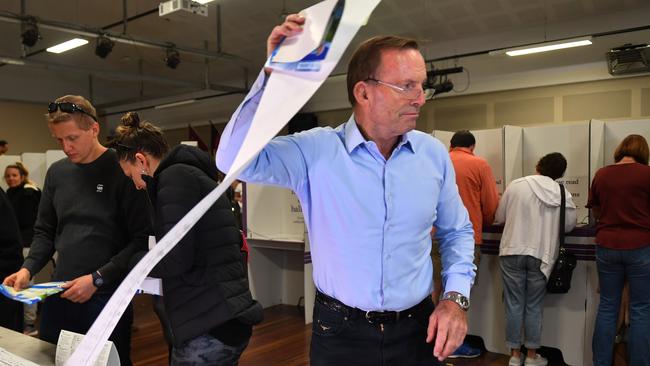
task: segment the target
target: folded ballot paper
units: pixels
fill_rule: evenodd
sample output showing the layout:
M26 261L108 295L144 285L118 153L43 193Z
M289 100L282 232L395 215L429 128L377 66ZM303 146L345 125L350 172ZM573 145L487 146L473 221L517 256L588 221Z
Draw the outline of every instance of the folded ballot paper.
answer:
M276 70L305 72L321 70L322 61L326 58L331 46L334 36L342 18L345 2L344 0L327 0L299 12L306 19L301 36L285 38L273 52L264 66Z
M5 296L13 300L19 301L28 304L33 304L43 300L49 296L60 292L64 290L61 286L66 282L49 282L45 283L37 284L17 292L12 286L0 285L0 292Z

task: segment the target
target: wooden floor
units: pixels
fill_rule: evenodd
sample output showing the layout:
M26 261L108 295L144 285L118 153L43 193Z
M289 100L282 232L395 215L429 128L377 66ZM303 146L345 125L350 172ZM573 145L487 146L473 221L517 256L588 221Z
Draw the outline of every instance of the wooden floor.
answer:
M308 365L309 345L311 334L311 325L304 325L304 317L300 309L295 306L281 305L265 309L265 321L255 327L252 338L248 347L240 360L239 366L301 366ZM152 309L150 298L145 295L138 295L134 301L135 318L132 345L132 359L135 366L167 366L167 350L158 320ZM468 360L450 360L447 364L465 366L504 366L508 364L508 356L486 352L479 358ZM555 353L551 350L542 350L542 354L549 358L549 366L557 366L564 365L559 354ZM616 365L626 365L617 359Z

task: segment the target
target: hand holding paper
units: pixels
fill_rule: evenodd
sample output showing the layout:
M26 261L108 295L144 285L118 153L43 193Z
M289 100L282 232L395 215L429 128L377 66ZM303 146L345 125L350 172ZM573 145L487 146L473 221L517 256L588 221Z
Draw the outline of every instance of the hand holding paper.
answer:
M271 55L281 42L287 37L292 37L300 34L303 30L302 26L306 20L303 15L297 14L291 14L286 17L286 19L284 23L275 27L274 28L267 40L267 57Z
M25 268L21 268L20 270L6 277L3 282L3 285L13 287L14 290L19 291L23 289L28 286L31 275L29 271Z
M66 291L60 296L73 302L79 303L83 303L90 299L97 289L94 285L91 275L84 275L67 282L62 286Z

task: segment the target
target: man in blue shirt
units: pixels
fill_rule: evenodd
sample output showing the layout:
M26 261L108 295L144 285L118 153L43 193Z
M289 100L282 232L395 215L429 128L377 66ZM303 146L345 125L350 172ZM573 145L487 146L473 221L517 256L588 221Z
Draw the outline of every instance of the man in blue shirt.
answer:
M414 130L420 109L425 101L426 66L414 40L388 36L372 38L361 45L351 59L348 70L348 96L354 112L349 120L335 129L317 128L290 136L275 137L240 176L243 181L276 185L292 189L300 199L310 238L314 281L317 287L310 357L312 365L433 365L450 354L460 345L467 330L466 310L469 305L468 297L475 274L473 229L458 193L452 164L444 146L430 135ZM264 89L267 74L261 73L254 86L225 129L217 153L217 164L221 170L228 171L249 128ZM432 287L431 241L429 235L432 226L436 226L443 265L443 284L446 292L435 310L431 299ZM271 52L283 38L298 34L305 19L300 16L290 15L282 25L275 27L267 42L267 52Z

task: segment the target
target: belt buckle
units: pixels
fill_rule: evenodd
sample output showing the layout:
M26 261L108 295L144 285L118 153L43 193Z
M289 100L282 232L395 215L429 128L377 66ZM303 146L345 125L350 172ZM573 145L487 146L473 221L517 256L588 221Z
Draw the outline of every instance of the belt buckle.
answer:
M384 317L385 320L389 320L393 322L398 322L400 318L400 312L394 312L395 316L389 319L388 316L387 312L367 311L366 310L365 316L366 320L371 324L375 324L374 323L372 319L371 313L374 313L381 317ZM387 321L382 322L383 323Z

